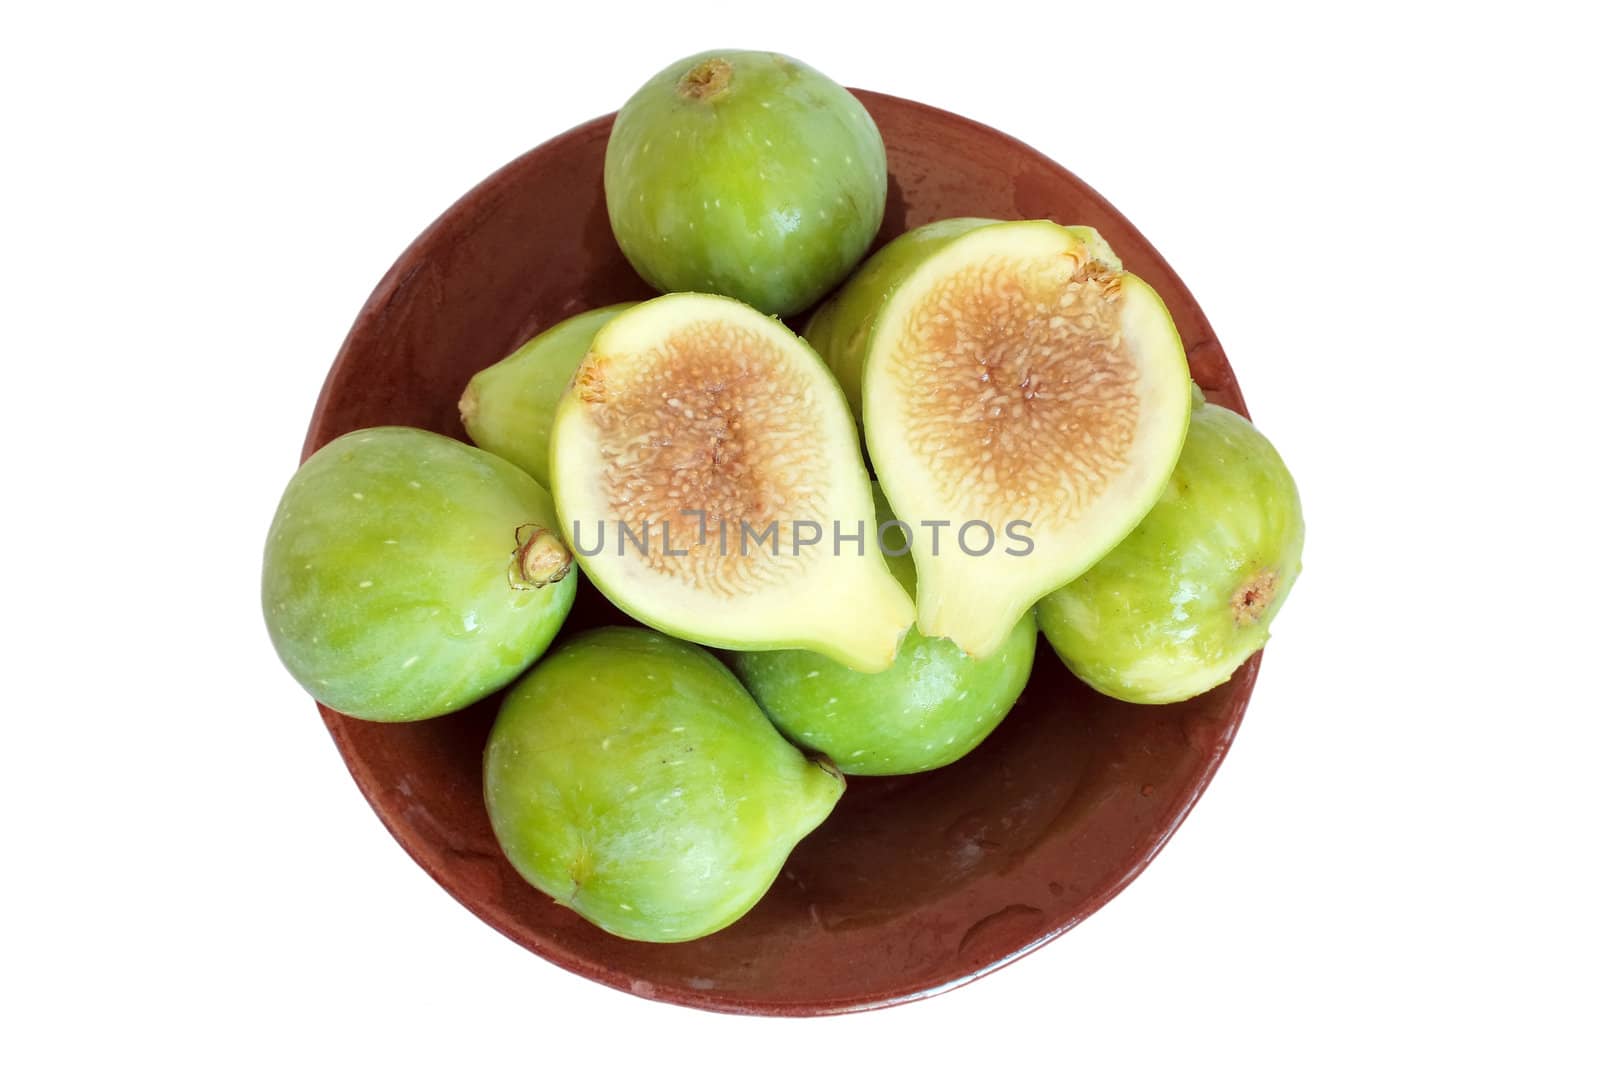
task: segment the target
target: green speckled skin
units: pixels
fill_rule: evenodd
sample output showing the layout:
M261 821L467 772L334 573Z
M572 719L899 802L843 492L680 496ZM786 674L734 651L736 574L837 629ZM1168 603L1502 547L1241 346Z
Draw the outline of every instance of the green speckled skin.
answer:
M327 444L300 467L285 490L268 535L263 568L262 605L272 642L289 671L320 703L357 718L394 722L429 718L462 708L508 684L548 647L573 603L578 571L540 589L513 589L510 576L519 528L530 523L558 531L556 512L547 493L527 474L502 459L437 434L401 426L354 431Z
M866 251L883 218L887 189L887 163L881 135L863 106L846 89L798 61L768 52L716 51L681 59L654 76L619 111L606 151L604 179L608 213L619 246L643 279L662 291L697 291L732 296L769 314L788 315L808 307L841 281ZM683 76L713 58L732 67L725 88L696 100L678 91Z
M805 748L828 755L847 774L890 775L917 772L947 765L971 751L1002 721L1024 689L1032 669L1037 632L1033 611L1025 614L995 653L982 659L970 658L949 640L928 638L914 627L907 634L890 669L873 675L854 671L823 655L801 650L743 653L733 656L734 670L762 707L785 734ZM915 595L915 571L910 555L886 556L886 563L909 594ZM893 518L880 491L874 486L880 526ZM904 548L900 530L885 531L886 548Z
M843 779L804 756L779 735L731 673L702 648L642 628L612 627L586 632L557 648L507 694L485 750L484 793L494 832L512 865L534 886L612 934L638 941L676 942L704 936L733 923L763 896L795 844L828 816L844 789Z
M1158 704L1184 700L1218 686L1267 641L1268 629L1300 571L1304 526L1297 489L1286 467L1269 442L1248 421L1227 409L1207 404L1194 411L1185 445L1171 482L1153 509L1127 538L1083 576L1039 602L1039 627L1071 671L1099 692L1133 703ZM1274 590L1255 618L1237 619L1236 597L1267 574Z
M481 448L516 464L547 488L550 484L548 439L555 407L598 330L632 303L622 303L585 312L565 320L529 340L510 355L479 372L470 380L461 402L462 421L469 437Z

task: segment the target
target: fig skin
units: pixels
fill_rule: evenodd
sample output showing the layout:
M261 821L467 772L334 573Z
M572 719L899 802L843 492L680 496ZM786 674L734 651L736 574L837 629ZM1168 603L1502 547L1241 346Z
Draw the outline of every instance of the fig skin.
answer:
M352 717L385 722L422 720L460 709L507 685L541 655L555 637L573 602L577 581L549 495L526 473L504 460L441 435L406 427L379 427L347 433L315 453L295 472L282 497L267 538L263 567L262 606L272 643L290 673L320 703Z
M1091 687L1116 699L1139 704L1163 704L1185 700L1220 685L1267 641L1269 628L1301 570L1304 523L1296 484L1274 447L1248 420L1221 406L1202 404L1192 414L1188 435L1174 475L1158 502L1130 535L1084 575L1041 601L1037 609L1039 627L1068 668Z
M598 330L619 313L634 305L630 302L606 306L573 316L536 335L509 355L474 375L458 402L463 425L474 444L521 467L544 487L550 486L548 438L555 408Z
M839 772L808 759L779 735L728 669L701 648L642 628L608 627L583 633L559 647L507 693L484 754L484 791L493 830L509 861L528 882L601 928L626 939L659 942L685 941L716 932L744 915L771 886L792 848L830 813L845 788Z
M800 747L826 755L846 774L893 775L918 772L944 766L971 752L1004 719L1024 689L1032 669L1038 632L1032 610L1023 615L997 651L979 660L968 656L949 640L924 636L915 626L907 634L891 667L874 675L852 670L825 656L802 649L733 654L733 670L776 725ZM915 570L910 556L885 554L886 563L908 594L915 596ZM894 520L886 500L874 485L879 527ZM890 526L883 535L890 552L905 548L902 532Z
M887 162L881 134L861 103L839 84L793 58L769 52L723 50L703 53L674 62L645 83L618 112L606 151L604 181L608 214L617 243L637 272L658 290L706 292L735 297L769 314L787 315L808 307L841 281L867 250L882 221L887 193Z

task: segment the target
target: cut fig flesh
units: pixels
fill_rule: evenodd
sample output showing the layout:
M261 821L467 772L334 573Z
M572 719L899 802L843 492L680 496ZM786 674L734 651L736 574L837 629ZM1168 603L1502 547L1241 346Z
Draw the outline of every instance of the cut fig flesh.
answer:
M863 672L886 669L915 614L911 600L887 569L876 540L873 501L850 411L836 382L813 351L779 322L729 298L673 293L624 311L599 331L557 410L551 436L550 469L563 528L585 573L617 607L659 630L708 645L731 649L809 648Z
M912 553L918 571L918 623L925 635L948 637L972 656L990 655L1034 602L1092 566L1136 525L1158 498L1177 460L1187 428L1190 384L1184 348L1162 301L1146 283L1126 272L1094 230L1030 221L976 227L944 241L900 278L872 322L860 379L866 440L879 480L896 514L913 528Z

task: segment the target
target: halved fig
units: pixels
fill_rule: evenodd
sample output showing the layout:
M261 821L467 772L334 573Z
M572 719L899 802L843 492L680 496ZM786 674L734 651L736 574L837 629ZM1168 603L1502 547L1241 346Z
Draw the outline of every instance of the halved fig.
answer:
M585 574L623 611L663 632L717 647L742 650L808 648L862 671L886 670L914 616L914 605L884 563L875 535L874 506L851 415L837 384L813 351L778 321L730 298L672 293L625 310L599 331L554 416L550 460L554 495L562 523Z
M598 330L632 303L621 303L584 312L559 322L518 347L514 352L474 375L459 400L458 408L467 434L477 446L523 468L542 485L549 486L548 453L549 430L555 407Z
M906 235L880 252L819 316L814 330L841 379L857 375L867 449L894 512L910 525L918 579L918 625L925 635L947 637L973 657L991 655L1031 604L1088 569L1135 526L1159 496L1179 456L1189 415L1189 378L1185 352L1165 305L1147 284L1126 271L1094 229L1034 221L981 224L980 220L955 220Z

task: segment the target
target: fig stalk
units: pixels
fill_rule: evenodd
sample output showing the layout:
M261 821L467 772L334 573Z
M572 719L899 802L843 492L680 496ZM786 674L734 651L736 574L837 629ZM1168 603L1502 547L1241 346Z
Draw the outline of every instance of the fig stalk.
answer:
M732 79L733 68L727 61L719 57L711 57L698 64L685 74L678 84L678 93L686 99L705 102L715 99L725 91Z
M553 532L536 524L526 524L518 528L516 536L518 546L514 555L512 585L517 588L537 589L562 580L571 569L572 555L560 538Z

